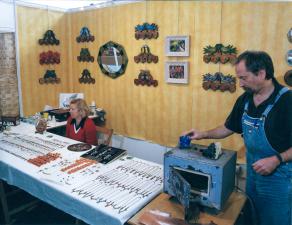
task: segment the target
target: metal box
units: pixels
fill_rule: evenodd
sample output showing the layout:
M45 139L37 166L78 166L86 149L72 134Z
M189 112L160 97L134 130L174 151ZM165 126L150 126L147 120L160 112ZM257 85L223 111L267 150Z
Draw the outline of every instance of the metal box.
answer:
M228 198L233 191L235 182L236 158L236 153L237 152L223 149L222 154L216 161L202 156L201 149L206 149L206 146L198 145L192 145L192 149L181 149L175 148L164 154L164 192L168 193L169 195L177 197L180 202L186 207L188 207L190 201L195 200L200 205L214 209L215 212L220 211L223 207Z

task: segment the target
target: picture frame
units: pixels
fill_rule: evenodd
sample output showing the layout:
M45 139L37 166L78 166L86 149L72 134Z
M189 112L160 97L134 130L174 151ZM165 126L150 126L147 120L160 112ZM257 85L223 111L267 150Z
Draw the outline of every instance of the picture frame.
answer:
M168 56L189 56L189 36L185 35L186 36L167 36L165 42L165 55Z
M167 83L188 84L188 62L166 62L165 65L165 79Z

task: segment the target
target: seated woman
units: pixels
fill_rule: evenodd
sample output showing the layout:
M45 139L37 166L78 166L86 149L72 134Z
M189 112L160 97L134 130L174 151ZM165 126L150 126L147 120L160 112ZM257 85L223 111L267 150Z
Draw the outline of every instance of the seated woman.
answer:
M70 102L70 116L67 121L66 130L66 137L82 142L89 143L87 144L95 145L97 141L96 134L96 128L94 123L92 119L88 118L89 112L90 112L89 108L86 103L83 99L75 99Z

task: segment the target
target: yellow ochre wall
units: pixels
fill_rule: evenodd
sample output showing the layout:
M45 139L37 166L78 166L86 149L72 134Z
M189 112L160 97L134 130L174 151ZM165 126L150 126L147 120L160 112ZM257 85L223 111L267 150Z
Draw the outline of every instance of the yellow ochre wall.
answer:
M229 64L207 64L203 62L203 48L208 45L213 45L220 43L226 45L230 44L236 47L240 53L247 49L267 51L272 57L274 61L277 79L283 84L283 75L289 68L285 61L285 55L291 46L287 39L286 35L291 26L290 18L292 10L292 3L252 2L160 1L148 1L68 14L57 12L17 7L19 32L21 72L24 109L25 114L31 114L42 109L46 103L57 107L58 93L67 91L83 92L88 103L95 101L98 107L104 108L107 113L107 126L112 127L117 134L142 139L169 146L176 145L179 135L184 131L193 127L200 129L210 129L224 122L237 98L243 91L237 86L237 93L205 91L202 87L202 74L220 72L234 74L234 68ZM61 41L61 45L53 48L61 50L61 65L53 66L60 70L59 74L62 80L60 85L38 85L38 79L44 72L44 67L38 64L38 55L43 47L38 46L37 41L48 28L47 23L48 19L51 27ZM102 74L96 61L99 47L110 40L119 43L125 48L129 61L125 74L116 79L112 79ZM167 61L184 61L189 62L189 81L187 85L166 83L164 76L164 66ZM190 57L169 57L165 56L164 48L165 38L170 35L190 35ZM135 40L134 35L134 27L145 22L156 23L159 27L159 39L143 40ZM159 62L155 64L136 64L132 58L140 53L140 48L145 44L149 45L151 52L159 57ZM158 82L158 87L135 86L133 81L138 76L140 69L148 69ZM239 135L234 135L222 141L223 147L238 150L244 145ZM96 41L87 43L77 43L75 39L83 26L87 26ZM84 47L89 48L90 52L95 58L94 63L78 62L76 58ZM92 76L96 81L95 85L79 84L78 79L85 68L89 69ZM205 144L212 142L208 140L199 142Z

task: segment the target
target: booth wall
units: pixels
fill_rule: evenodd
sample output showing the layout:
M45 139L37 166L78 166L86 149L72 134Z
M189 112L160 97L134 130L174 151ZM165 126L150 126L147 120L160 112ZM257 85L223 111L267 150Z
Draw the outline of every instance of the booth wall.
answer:
M59 12L43 9L39 9L27 7L17 7L17 16L19 48L19 55L20 69L23 109L24 115L31 115L43 110L43 109L46 104L54 106L58 106L59 100L59 93L65 92L72 92L73 87L71 71L70 42L70 19L69 15ZM60 52L61 63L52 65L41 65L39 62L39 57L40 53L50 51L48 50ZM56 38L60 40L60 45L39 45L38 40L42 38L45 32L50 29L54 31ZM40 84L39 79L43 77L46 71L47 70L55 70L57 75L61 80L61 84Z
M65 91L83 92L88 103L95 101L97 106L105 109L107 113L107 126L112 127L117 134L150 141L168 146L176 145L180 134L184 131L193 127L200 129L209 129L224 122L237 98L242 92L238 85L236 93L205 91L202 87L202 74L220 72L235 75L234 68L229 64L207 64L203 62L203 48L208 45L214 45L218 43L235 46L240 53L247 49L267 51L272 57L275 65L275 76L283 84L283 75L289 68L285 61L285 55L291 46L287 39L286 35L291 26L289 19L292 9L292 3L286 2L277 3L267 2L217 2L187 1L145 1L145 2L129 4L68 14L59 13L50 11L18 7L18 26L19 32L23 102L25 114L31 114L42 109L44 104L49 104L57 106L58 94ZM60 85L38 85L38 79L45 73L44 66L38 65L38 56L42 48L49 48L38 46L37 41L48 28L47 20L61 42L60 47L53 47L61 50L61 64L53 67L58 70L57 74L62 80ZM129 60L125 74L116 79L112 79L102 74L97 63L97 56L99 47L109 41L120 43L125 49ZM167 61L185 61L189 63L189 83L185 85L181 84L169 84L165 82L164 68ZM165 38L170 35L190 35L190 57L166 57L164 50ZM145 22L156 23L159 27L159 39L143 40L135 40L134 35L134 27ZM159 57L159 62L155 64L136 64L132 58L140 53L140 48L145 44L149 45L151 52ZM149 69L154 79L158 80L158 87L135 86L134 81L141 69ZM95 38L95 42L83 43L77 43L75 39L83 26L87 26ZM224 147L236 150L242 149L243 143L239 135L234 135L222 141ZM93 63L77 62L81 48L89 48L90 52L95 58ZM91 72L92 77L96 79L96 84L79 84L78 79L85 68ZM212 142L208 140L199 142L205 144Z

